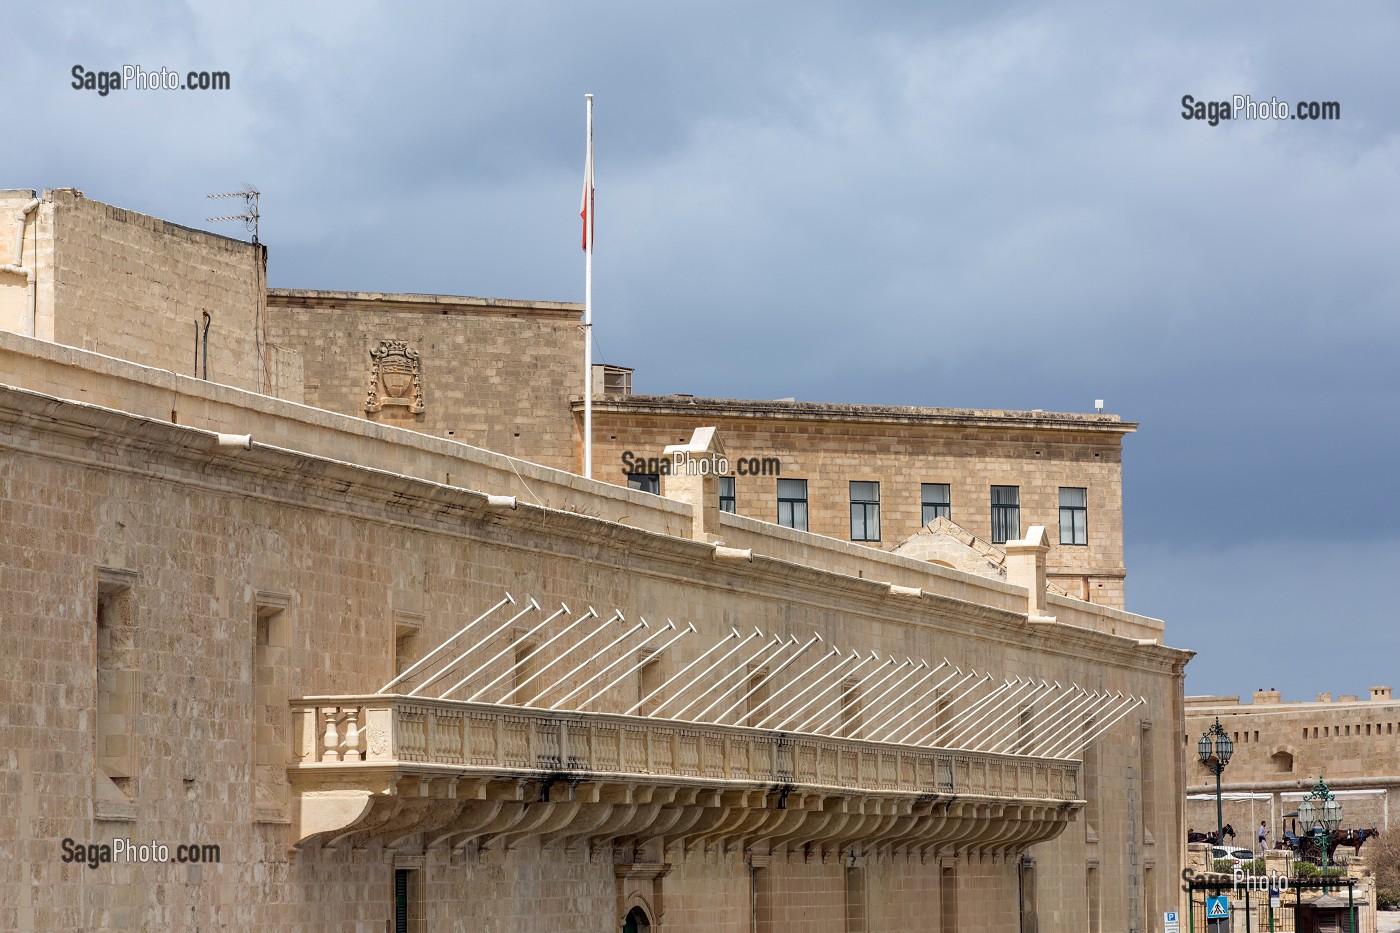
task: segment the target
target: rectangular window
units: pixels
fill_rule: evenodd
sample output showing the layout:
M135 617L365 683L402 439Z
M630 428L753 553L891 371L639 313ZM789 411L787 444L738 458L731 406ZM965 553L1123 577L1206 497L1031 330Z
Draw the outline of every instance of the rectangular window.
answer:
M991 489L991 508L992 542L996 544L1003 544L1010 540L1016 540L1020 538L1019 486L999 486L993 485Z
M1083 488L1060 487L1059 492L1059 511L1060 545L1087 545L1087 490Z
M736 513L736 490L734 477L719 477L719 507L722 512Z
M849 485L850 489L850 513L851 541L880 541L880 523L879 482L852 481Z
M627 484L629 488L653 494L660 495L660 474L633 473L627 475Z
M804 531L808 530L808 514L807 481L798 479L777 479L778 525Z
M921 484L922 524L927 525L939 517L951 520L950 493L950 484Z

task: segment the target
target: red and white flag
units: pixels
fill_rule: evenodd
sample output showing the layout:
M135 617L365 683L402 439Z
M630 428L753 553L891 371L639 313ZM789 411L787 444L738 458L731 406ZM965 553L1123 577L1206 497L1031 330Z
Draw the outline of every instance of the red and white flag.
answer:
M582 235L582 248L586 251L591 251L591 241L595 219L593 149L591 111L588 129L587 152L580 215L583 224Z

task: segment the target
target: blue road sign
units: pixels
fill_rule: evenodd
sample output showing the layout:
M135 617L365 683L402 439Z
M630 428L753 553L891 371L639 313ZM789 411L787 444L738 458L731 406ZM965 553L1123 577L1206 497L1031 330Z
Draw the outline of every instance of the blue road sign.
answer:
M1229 910L1229 900L1227 896L1214 896L1206 898L1206 919L1228 919L1230 915Z

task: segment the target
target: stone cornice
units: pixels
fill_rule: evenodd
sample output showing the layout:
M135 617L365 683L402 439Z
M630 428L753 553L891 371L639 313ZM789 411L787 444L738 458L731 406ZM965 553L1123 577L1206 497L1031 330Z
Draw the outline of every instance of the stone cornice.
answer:
M871 405L687 397L681 396L612 395L595 397L594 415L602 413L694 418L698 417L758 420L923 425L958 427L1014 428L1062 432L1089 432L1121 436L1136 431L1138 423L1122 421L1118 415ZM582 411L582 399L572 401L574 411Z
M584 309L581 304L569 302L538 301L422 294L358 292L269 288L267 293L269 308L301 308L367 311L371 312L379 310L447 314L492 314L536 318L545 318L577 323Z

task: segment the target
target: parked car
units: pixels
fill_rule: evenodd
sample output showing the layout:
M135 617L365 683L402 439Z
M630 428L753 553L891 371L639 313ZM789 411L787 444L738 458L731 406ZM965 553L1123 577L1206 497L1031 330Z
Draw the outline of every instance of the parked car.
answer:
M1237 864L1251 862L1256 858L1254 851L1246 848L1229 846L1215 846L1212 850L1212 857L1216 860L1228 859L1233 861Z

